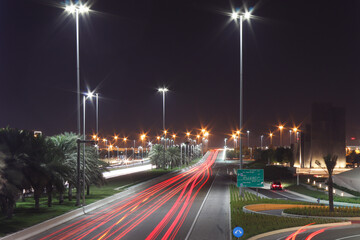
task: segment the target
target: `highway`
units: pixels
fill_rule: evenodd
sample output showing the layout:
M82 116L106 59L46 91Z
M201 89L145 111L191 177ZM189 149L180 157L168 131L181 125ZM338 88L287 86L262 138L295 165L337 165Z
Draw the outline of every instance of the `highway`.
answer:
M56 239L148 239L198 239L204 228L218 235L217 239L229 239L229 231L230 233L228 207L224 208L214 209L213 205L228 206L222 202L230 200L224 196L224 190L229 196L227 188L224 189L222 185L226 181L220 173L220 168L213 168L215 162L218 157L218 149L210 152L204 160L194 167L186 171L180 172L176 174L171 174L161 180L154 180L153 184L141 185L136 189L134 194L120 199L95 211L89 213L66 223L46 231L32 238L45 240ZM216 212L226 218L223 224L217 224L217 221L211 222L205 213L215 214L211 210ZM212 194L211 201L203 201L208 194ZM219 183L213 184L215 178L219 179ZM208 191L210 187L213 187L214 191Z

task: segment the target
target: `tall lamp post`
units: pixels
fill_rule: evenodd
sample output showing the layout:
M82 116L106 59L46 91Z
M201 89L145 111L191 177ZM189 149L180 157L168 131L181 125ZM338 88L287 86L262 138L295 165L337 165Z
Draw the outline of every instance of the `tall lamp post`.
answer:
M83 142L82 140L83 146L83 206L85 203L85 153L86 135L86 101L89 97L91 100L93 96L94 96L92 92L88 92L88 93L83 95ZM78 206L78 203L77 204Z
M159 88L158 91L161 92L162 92L163 98L163 130L164 134L166 134L165 123L165 95L168 90L167 88L163 87L164 88ZM166 140L165 142L165 146L164 146L166 150ZM166 135L165 136L166 138Z
M80 3L76 4L66 5L65 9L68 13L73 14L75 13L76 27L76 45L77 65L76 64L77 72L77 125L78 135L82 134L81 133L80 126L80 100L81 96L80 95L80 67L79 46L79 14L85 14L89 12L89 7Z
M239 128L242 129L243 121L243 48L242 50L243 44L243 27L242 23L244 18L249 19L251 15L250 12L240 13L240 14L237 12L233 12L231 16L233 17L231 18L235 20L239 19L239 23L240 41L240 53L239 51L240 57L240 122L239 120L240 125ZM242 139L240 135L239 142L239 147L240 149L239 153L240 157L240 169L242 169L243 162L242 155ZM241 193L241 187L240 189L240 195Z
M263 137L265 136L261 135L260 137L261 143L261 151L263 148Z

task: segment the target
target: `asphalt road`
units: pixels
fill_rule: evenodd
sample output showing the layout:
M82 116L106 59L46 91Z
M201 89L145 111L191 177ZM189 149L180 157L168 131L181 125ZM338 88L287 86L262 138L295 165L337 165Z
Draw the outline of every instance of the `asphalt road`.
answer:
M338 227L334 226L309 229L299 227L299 230L295 231L291 231L283 233L273 235L261 238L258 240L284 240L288 239L305 240L360 240L360 225L355 223L350 225Z
M217 239L229 239L229 216L221 212L228 209L220 209L220 214L227 220L222 224L211 226L206 215L211 208L211 204L218 205L223 205L224 197L224 193L220 186L227 180L223 178L223 169L217 167L213 168L219 151L215 150L210 152L209 156L200 164L186 171L171 175L161 181L148 186L142 186L135 190L135 193L128 197L124 197L95 211L89 213L85 215L46 231L30 239L150 239L202 239L197 237L193 238L192 236L201 235L202 228L208 229L210 233L218 234ZM217 190L212 192L208 191L212 184L216 176L221 182L214 185ZM221 194L222 197L217 197L210 198L215 201L203 201L208 193L215 196Z
M305 200L297 195L291 193L285 190L271 190L268 188L258 188L258 192L263 195L269 198L278 199L292 200L301 201L305 201ZM249 188L251 189L256 192L256 188Z

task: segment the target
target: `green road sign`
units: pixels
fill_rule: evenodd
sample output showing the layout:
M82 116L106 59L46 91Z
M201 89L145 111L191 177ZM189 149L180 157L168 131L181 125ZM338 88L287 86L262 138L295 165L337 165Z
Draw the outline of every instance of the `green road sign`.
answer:
M237 186L240 187L263 187L264 185L264 170L262 169L241 169L243 170L238 169L237 172Z

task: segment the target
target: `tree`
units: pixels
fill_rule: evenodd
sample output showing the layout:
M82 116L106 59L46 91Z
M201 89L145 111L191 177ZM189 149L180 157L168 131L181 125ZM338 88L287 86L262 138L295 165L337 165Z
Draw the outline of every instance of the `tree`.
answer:
M329 175L328 182L327 181L328 185L329 205L329 209L331 213L332 212L334 211L333 198L333 181L332 179L333 171L336 165L338 157L337 155L327 154L329 155L327 155L323 157L326 167L327 171ZM321 163L317 160L314 162L320 167L321 167Z
M172 169L175 166L179 166L180 164L181 157L180 154L180 149L177 147L169 147L166 151L166 157L167 163Z
M164 146L159 144L154 144L149 154L149 156L151 163L152 164L156 166L156 168L162 168L166 169L166 160L164 152Z
M72 202L72 190L76 183L76 175L77 153L77 146L76 141L79 137L75 134L66 132L65 133L53 136L49 138L57 150L62 153L62 158L61 160L68 168L66 172L64 172L63 178L63 184L68 183L68 200ZM63 191L59 190L59 203L63 203ZM65 187L64 190L65 192Z
M26 131L22 131L15 129L10 128L6 128L0 129L0 205L2 213L8 217L6 218L11 218L13 213L14 208L16 201L19 197L23 189L30 189L30 186L26 180L23 171L25 167L25 162L27 157L28 157L26 153L29 148L29 144L30 132Z
M69 185L68 196L70 202L72 199L72 190L75 185L76 187L77 178L77 174L76 170L77 164L77 145L76 141L81 137L73 133L66 133L50 137L50 139L54 145L61 154L63 163L65 168L67 169L61 177L63 186L67 181ZM95 148L91 145L86 145L85 150L85 160L86 164L85 169L85 183L87 187L87 191L89 195L90 184L94 184L98 186L103 184L105 181L102 174L105 171L107 171L106 167L109 165L102 161L100 161ZM83 159L83 154L81 150L80 159ZM82 160L81 162L80 168L83 169ZM60 190L60 195L62 196L61 192ZM61 203L61 197L60 198Z

